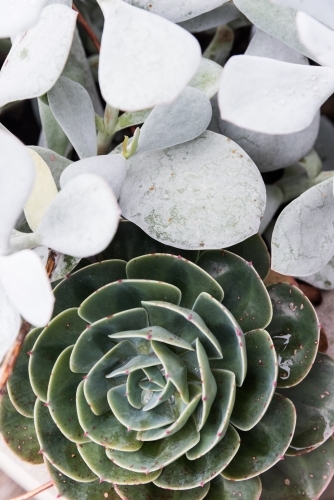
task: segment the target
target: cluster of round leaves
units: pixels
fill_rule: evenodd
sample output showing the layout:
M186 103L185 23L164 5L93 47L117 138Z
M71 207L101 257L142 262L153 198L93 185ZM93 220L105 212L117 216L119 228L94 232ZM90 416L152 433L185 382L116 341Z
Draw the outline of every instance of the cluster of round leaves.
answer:
M127 222L121 224L116 237L106 253L111 258L79 269L59 283L54 290L56 301L54 316L48 326L30 331L8 385L8 395L2 397L0 412L1 431L10 448L24 459L34 463L45 462L59 493L69 500L90 499L135 500L154 499L179 500L185 489L188 500L226 500L238 497L248 500L316 499L331 480L334 469L334 442L331 436L334 426L334 361L318 351L319 327L316 314L307 298L295 287L282 282L266 288L262 280L269 270L269 258L262 240L257 235L226 251L183 252L184 256L167 253L153 253L137 256L144 250L167 250L140 232L138 228ZM251 254L256 255L253 264L247 260Z

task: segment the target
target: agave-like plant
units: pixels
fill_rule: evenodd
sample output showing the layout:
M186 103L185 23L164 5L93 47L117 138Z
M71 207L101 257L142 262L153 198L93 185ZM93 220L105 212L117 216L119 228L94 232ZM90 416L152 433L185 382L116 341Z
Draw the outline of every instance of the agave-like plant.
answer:
M55 486L66 499L179 500L186 489L186 500L272 499L316 499L331 480L334 468L334 361L326 355L318 353L319 325L314 308L300 290L284 282L266 287L262 280L269 270L269 257L262 240L257 235L226 251L183 252L183 256L160 252L167 248L143 235L140 229L124 221L106 254L111 258L79 269L59 283L54 290L56 301L54 316L48 326L30 331L8 384L8 394L2 397L0 413L1 432L11 449L24 459L34 463L45 461ZM143 251L161 251L137 256ZM254 265L246 259L254 254Z

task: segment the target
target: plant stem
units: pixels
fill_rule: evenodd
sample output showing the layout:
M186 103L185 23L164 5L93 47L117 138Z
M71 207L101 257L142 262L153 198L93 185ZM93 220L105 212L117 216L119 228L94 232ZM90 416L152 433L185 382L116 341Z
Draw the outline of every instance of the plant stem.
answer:
M74 3L73 4L72 8L77 12L78 12L78 21L82 26L85 30L99 54L100 50L100 43L97 37L92 29L80 12Z
M10 499L13 500L28 500L32 498L36 495L52 487L53 485L53 483L51 481L39 487L32 491L26 493L17 497Z
M4 394L6 389L6 385L9 377L10 376L15 365L19 354L21 350L24 340L26 336L30 330L31 326L26 320L22 320L21 326L18 334L14 342L5 357L0 369L0 395ZM46 265L46 271L49 278L50 278L55 268L56 264L56 254L53 250L49 250L48 258Z

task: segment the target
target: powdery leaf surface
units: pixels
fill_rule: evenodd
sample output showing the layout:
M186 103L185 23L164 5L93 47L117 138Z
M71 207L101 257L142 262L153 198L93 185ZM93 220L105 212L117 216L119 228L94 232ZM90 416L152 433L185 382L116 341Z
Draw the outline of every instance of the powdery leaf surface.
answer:
M189 83L189 86L196 88L200 90L206 94L210 99L218 92L219 88L219 84L222 72L222 67L218 64L206 58L202 58L198 69L195 75Z
M308 276L300 277L303 281L323 290L334 290L334 257L332 257L330 261L321 269L318 272Z
M60 177L65 168L72 163L72 161L60 155L49 149L38 146L29 146L29 148L36 152L47 164L51 172L56 185L57 189L60 190L60 182L59 184Z
M299 64L293 64L262 57L243 55L233 57L226 63L221 81L218 101L222 119L229 121L241 127L268 134L285 134L297 132L304 129L310 125L320 107L332 93L334 89L334 69L325 67L306 66ZM243 76L247 74L247 80Z
M8 297L3 286L2 286L0 282L0 320L2 325L0 339L0 360L1 362L11 345L15 339L19 331L21 320L20 315L11 302Z
M315 18L334 29L334 5L332 0L316 0L318 1L310 0L270 0L279 5L292 8L298 10L305 12L311 16Z
M10 133L4 130L0 129L0 187L1 191L0 202L0 254L6 252L11 232L22 211L23 206L26 201L33 186L35 175L35 171L33 163L28 151L23 144Z
M47 92L55 83L64 68L71 46L76 21L77 13L64 5L54 4L44 8L37 24L24 34L17 36L0 72L0 107L12 101L32 98L40 96Z
M86 173L73 179L61 190L51 204L36 232L36 236L39 244L53 249L64 254L76 257L88 257L96 254L104 250L113 238L118 226L120 212L115 195L107 183L101 178L93 174Z
M139 139L138 152L149 151L170 147L194 139L206 130L210 122L212 114L212 107L209 99L204 93L197 89L190 87L186 87L175 101L169 104L164 104L158 105L154 108L145 121L142 127Z
M183 27L183 28L191 32L199 32L217 27L228 23L235 19L239 16L240 12L233 3L228 2L223 5L198 16L190 19L179 24Z
M334 212L333 179L329 179L309 189L285 208L277 219L272 238L272 269L283 274L297 276L307 276L317 272L325 266L334 255Z
M148 3L147 0L123 0L126 2L136 7L148 10L148 11L166 18L176 23L184 21L214 9L228 2L230 0L206 0L204 3L197 0L152 0Z
M127 111L135 111L151 107L159 104L173 101L188 83L195 74L201 61L201 50L198 42L191 34L168 20L132 6L120 0L99 0L105 19L105 25L102 38L99 68L99 80L102 94L105 100L113 107Z
M88 93L82 85L65 77L60 77L54 86L48 93L49 105L57 121L64 131L80 158L82 159L87 157L96 156L97 152L97 144L95 124L95 114L92 102Z
M38 256L32 250L24 250L14 254L0 258L0 280L11 302L23 317L30 323L36 326L45 326L50 319L53 311L54 298L46 272Z
M83 160L75 162L68 166L63 172L60 178L60 184L62 189L63 187L74 178L85 173L89 173L97 175L101 177L109 184L117 198L119 198L126 174L126 161L123 155L117 154L113 154L111 155L104 155L87 158Z
M334 40L334 31L304 12L298 12L296 19L299 36L301 41L308 49L312 55L312 59L316 60L320 64L327 66L334 67L334 52L333 48ZM332 7L333 12L332 17L334 13L334 6Z
M35 232L42 219L53 199L57 196L58 191L51 172L46 162L41 158L37 152L31 149L27 149L34 164L35 170L35 181L29 197L24 207L24 211L26 219L31 229Z
M237 243L257 232L265 205L265 187L256 166L241 148L229 139L213 132L206 131L195 140L160 151L138 154L128 160L127 176L121 194L120 203L123 215L143 229L148 234L159 241L177 247L187 249L198 249L227 247Z
M42 10L46 4L46 0L2 0L0 8L0 38L6 38L13 37L32 27L37 21Z
M266 185L266 205L264 214L259 227L259 233L262 234L265 230L273 218L277 210L284 201L284 195L282 191L279 186L273 185Z

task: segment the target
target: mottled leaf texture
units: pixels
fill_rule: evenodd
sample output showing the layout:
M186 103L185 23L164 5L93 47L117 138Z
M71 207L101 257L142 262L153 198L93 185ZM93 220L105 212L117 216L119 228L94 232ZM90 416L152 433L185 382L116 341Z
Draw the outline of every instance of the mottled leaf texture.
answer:
M177 2L173 0L153 0L149 3L145 0L124 0L130 4L142 8L166 18L176 23L184 21L200 15L204 13L212 10L228 2L228 0L207 0L204 2L198 2L198 0L181 0Z
M329 179L311 188L287 206L282 212L277 220L272 239L272 265L273 269L283 274L305 276L315 273L328 263L334 253L334 212L333 179Z
M18 333L20 326L20 315L11 302L8 297L3 286L2 286L0 282L0 318L2 326L2 330L0 340L0 360L2 360L15 338Z
M37 255L32 250L24 250L0 259L0 278L7 294L12 303L20 313L28 322L38 326L43 326L50 320L53 308L54 298L48 278L45 269Z
M130 159L126 179L121 193L120 204L124 216L141 227L149 235L161 242L185 249L221 248L235 244L257 232L264 209L265 201L265 188L261 177L257 168L244 151L229 139L213 132L207 131L196 139L190 142L160 151L137 155Z
M121 0L100 0L100 4L106 20L102 38L99 68L99 80L103 97L111 106L128 111L135 111L147 108L159 104L173 101L179 94L195 74L201 60L201 52L199 44L193 36L175 24L167 20L126 3Z
M48 93L48 97L49 105L57 121L62 128L81 159L97 155L97 146L95 124L95 113L91 99L86 89L80 84L65 77L60 77L55 85Z
M40 244L47 246L62 253L76 257L86 257L97 254L106 248L117 230L119 219L119 209L116 198L108 184L101 178L93 174L84 174L75 178L64 187L51 204L36 232L37 238Z
M138 152L152 151L169 147L189 141L196 138L205 131L210 122L212 114L212 107L209 99L204 93L197 89L190 87L186 87L175 101L169 104L162 104L155 107L149 115L141 129L139 141Z
M334 31L307 14L303 12L298 12L296 18L297 26L300 39L305 46L306 46L317 62L325 66L334 67L334 53L333 49L334 37ZM333 18L334 10L332 6L333 13L327 19ZM320 10L318 5L317 11Z
M33 186L35 175L35 171L33 163L28 151L19 140L15 138L12 134L4 130L0 129L0 187L1 191L0 202L0 254L5 253L7 248L11 232L22 211L23 206L26 201Z
M311 16L317 19L323 23L334 29L334 6L332 0L319 0L315 3L314 0L270 0L279 5L292 8L298 10L305 12Z
M126 161L123 155L117 154L112 155L106 155L96 156L73 163L66 168L61 175L60 180L60 184L62 188L70 181L74 178L85 173L90 173L95 174L101 177L109 184L117 199L119 197L126 175Z
M64 5L54 4L44 8L37 24L25 33L17 36L9 53L0 73L0 106L13 101L41 96L53 86L59 77L63 69L70 50L77 16L76 12Z
M219 106L222 119L229 121L241 127L264 133L277 134L284 134L297 132L309 126L319 108L332 93L334 88L334 69L326 67L319 67L288 63L263 57L242 55L232 57L225 66L221 82L219 94ZM247 80L243 77L247 73Z
M32 27L36 23L41 12L46 3L46 0L2 0L1 6L0 29L0 38L13 37L22 32Z

